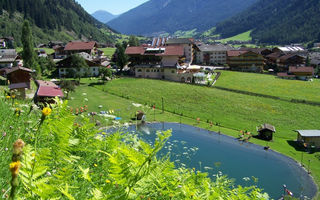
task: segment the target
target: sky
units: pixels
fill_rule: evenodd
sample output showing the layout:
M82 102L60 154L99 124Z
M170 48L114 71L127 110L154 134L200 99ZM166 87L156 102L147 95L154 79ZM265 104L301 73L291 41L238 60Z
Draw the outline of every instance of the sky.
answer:
M111 13L116 15L121 14L131 9L136 7L141 4L149 0L76 0L87 12L91 14L98 10L105 10Z

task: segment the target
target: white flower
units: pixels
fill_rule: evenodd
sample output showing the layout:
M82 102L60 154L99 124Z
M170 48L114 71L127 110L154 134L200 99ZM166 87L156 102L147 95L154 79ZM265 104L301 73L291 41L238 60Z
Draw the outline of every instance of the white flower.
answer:
M47 176L51 176L51 173L49 171L45 174L47 174Z
M88 94L86 93L82 93L83 96L86 96Z
M83 100L87 102L89 100L86 98Z

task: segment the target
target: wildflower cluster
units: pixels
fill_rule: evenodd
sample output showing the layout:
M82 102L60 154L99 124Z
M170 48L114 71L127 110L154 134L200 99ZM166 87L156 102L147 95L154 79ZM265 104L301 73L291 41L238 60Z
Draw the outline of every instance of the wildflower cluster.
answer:
M75 108L75 109L71 107L70 110L70 112L76 115L78 115L88 111L88 106L86 105L82 106L84 107Z

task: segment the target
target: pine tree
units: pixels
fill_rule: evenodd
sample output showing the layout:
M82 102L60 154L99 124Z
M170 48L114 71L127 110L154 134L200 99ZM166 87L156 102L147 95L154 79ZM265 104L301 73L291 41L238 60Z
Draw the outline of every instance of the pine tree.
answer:
M22 31L21 41L23 46L22 56L24 63L24 67L36 70L38 76L39 74L40 76L41 70L39 64L38 64L36 59L36 55L34 51L34 46L31 29L28 21L26 19L23 24Z

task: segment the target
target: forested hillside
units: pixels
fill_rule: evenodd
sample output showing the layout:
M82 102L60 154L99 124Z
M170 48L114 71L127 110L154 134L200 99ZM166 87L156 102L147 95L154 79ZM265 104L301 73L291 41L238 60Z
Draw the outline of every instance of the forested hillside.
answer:
M107 28L104 24L100 23L89 14L74 0L1 0L0 3L1 27L0 32L0 36L13 36L19 42L16 38L20 38L20 33L21 23L24 19L28 19L33 26L35 41L44 42L49 39L54 39L67 41L69 39L93 39L102 42L106 42L111 39L106 37L99 29L104 27Z
M151 0L138 7L133 9L110 21L108 25L112 28L122 33L127 34L150 35L157 35L161 33L173 33L180 30L181 31L191 30L195 29L200 32L210 29L218 23L236 14L245 9L258 0L178 0Z
M233 36L245 32L249 30L253 30L251 34L252 38L263 43L272 43L283 44L320 41L320 0L261 0L248 9L226 21L223 22L217 25L216 32L221 34L224 38Z

